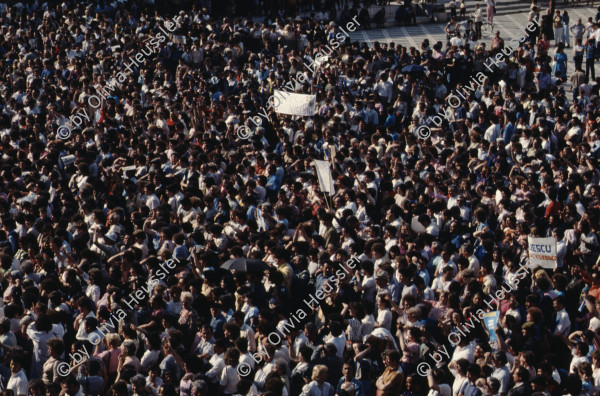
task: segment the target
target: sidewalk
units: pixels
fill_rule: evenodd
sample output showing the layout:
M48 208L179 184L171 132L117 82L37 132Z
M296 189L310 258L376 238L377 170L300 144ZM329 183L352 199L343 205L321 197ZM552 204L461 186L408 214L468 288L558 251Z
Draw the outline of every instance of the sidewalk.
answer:
M518 13L525 13L530 11L531 2L524 0L496 0L496 15L510 15ZM417 24L430 23L444 23L450 18L450 8L448 5L451 0L439 0L436 4L431 4L435 9L443 5L446 13L436 12L434 10L433 18L426 16L417 16ZM398 8L404 2L401 0L399 2L393 1L388 5L384 6L386 14L385 23L385 27L397 26L398 24L395 20L395 15ZM477 4L479 4L481 9L485 12L486 4L484 0L465 0L467 17L474 12ZM372 18L377 12L381 10L382 6L374 5L369 7L369 13ZM538 1L538 5L543 8L548 7L548 1ZM563 2L557 5L560 10ZM457 15L460 13L457 7Z

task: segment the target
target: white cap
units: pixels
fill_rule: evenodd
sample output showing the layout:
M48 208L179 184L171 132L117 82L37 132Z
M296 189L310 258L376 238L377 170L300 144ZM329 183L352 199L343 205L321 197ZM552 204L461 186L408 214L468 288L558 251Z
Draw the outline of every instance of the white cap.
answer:
M588 330L594 331L594 332L600 329L600 319L596 317L595 317L591 319L589 323Z
M117 241L118 238L117 235L114 231L110 231L104 235L104 238L109 240L113 242L113 243Z

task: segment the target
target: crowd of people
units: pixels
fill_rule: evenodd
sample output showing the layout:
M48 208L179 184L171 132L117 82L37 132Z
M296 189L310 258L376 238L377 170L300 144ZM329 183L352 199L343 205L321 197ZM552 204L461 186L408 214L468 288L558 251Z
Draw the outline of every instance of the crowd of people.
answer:
M597 395L600 389L600 182L600 80L581 71L582 59L571 74L572 95L568 88L563 43L551 54L544 23L556 11L533 4L528 18L537 28L510 52L498 33L489 47L482 40L422 42L419 48L344 40L335 51L325 46L360 11L355 1L263 2L274 7L260 17L243 17L244 2L210 2L127 0L116 2L0 2L0 291L0 384L2 395L361 396ZM295 92L317 95L314 116L287 116L266 105L269 97L303 71L308 78L294 85ZM520 269L528 260L528 236L556 238L557 267ZM336 188L333 195L323 193L313 160L328 160ZM166 39L134 66L130 60L162 32ZM499 311L498 328L488 329L474 316ZM58 138L58 130L74 116L82 118L68 139ZM444 99L457 89L467 97L454 109ZM317 52L331 52L317 69L306 68ZM508 53L492 72L484 65L501 51ZM432 136L421 140L414 131L428 124ZM253 131L245 140L235 132L244 124ZM91 95L102 96L100 109L90 106ZM165 20L178 20L177 27L164 32ZM236 260L236 271L220 268L230 260ZM261 126L249 119L266 111ZM430 122L437 113L445 115L438 125ZM484 73L480 87L471 78ZM300 4L300 16L288 16Z

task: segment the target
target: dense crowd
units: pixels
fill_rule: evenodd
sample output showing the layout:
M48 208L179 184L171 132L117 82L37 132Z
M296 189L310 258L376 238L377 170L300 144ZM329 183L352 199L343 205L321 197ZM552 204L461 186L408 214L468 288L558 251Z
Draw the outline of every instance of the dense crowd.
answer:
M364 28L373 15L359 2L333 1L193 2L128 0L116 2L0 2L0 223L0 381L2 395L131 395L362 396L597 395L600 390L600 170L600 79L594 79L596 25L562 30L563 13L533 4L528 18L537 28L510 52L499 34L486 47L472 22L462 21L466 35L458 38L449 27L448 43L424 41L419 48L344 41L334 52L324 46L355 16ZM316 115L308 117L282 115L266 105L268 97L303 71L309 80L295 85L296 92L317 95ZM557 238L557 268L519 270L528 262L528 236ZM329 160L336 194L324 196L312 160ZM586 48L568 75L564 48L570 31L576 51ZM177 26L147 55L148 39L163 32L165 20L178 20ZM501 312L497 328L491 330L472 318L479 312ZM86 114L68 139L58 139L57 130L77 114ZM306 59L321 51L332 53L315 71L306 69ZM467 96L455 109L444 101L455 88ZM509 53L491 73L484 64L502 50ZM246 265L248 272L220 268L231 258ZM425 124L431 128L431 137L419 140L414 131ZM264 111L269 114L260 127L248 119ZM235 133L242 124L253 130L248 140ZM103 97L99 110L89 105L92 94ZM131 58L143 51L146 60L132 66ZM410 15L415 5L409 0L400 6ZM486 76L475 89L471 78L482 73ZM439 125L427 121L441 112ZM262 17L244 17L260 8ZM353 267L347 263L352 256L361 262ZM580 70L585 58L589 77ZM316 294L320 304L307 305Z

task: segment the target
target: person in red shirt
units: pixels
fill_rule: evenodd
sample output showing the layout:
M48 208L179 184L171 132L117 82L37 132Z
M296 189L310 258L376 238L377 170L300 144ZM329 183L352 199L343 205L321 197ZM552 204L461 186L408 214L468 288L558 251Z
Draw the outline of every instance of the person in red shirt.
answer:
M559 215L562 210L563 206L561 202L558 199L558 191L555 187L551 187L548 193L549 198L552 202L546 207L545 217L548 218L553 215Z
M550 43L546 36L546 34L542 34L542 36L537 43L538 51L540 57L544 57L544 58L548 55L548 51L550 47Z

